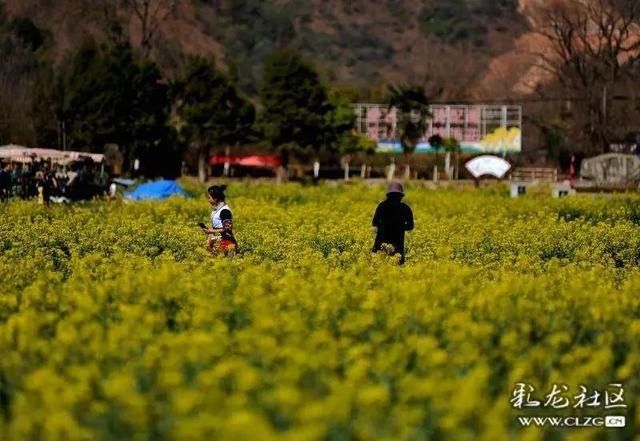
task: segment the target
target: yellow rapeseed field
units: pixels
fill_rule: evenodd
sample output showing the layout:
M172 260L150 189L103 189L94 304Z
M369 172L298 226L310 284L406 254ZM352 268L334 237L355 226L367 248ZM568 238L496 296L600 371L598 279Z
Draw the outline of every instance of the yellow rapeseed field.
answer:
M207 222L209 211L203 188L190 184L197 198L137 203L99 201L77 205L44 207L21 201L0 205L0 439L9 441L128 440L454 440L637 440L640 412L636 401L640 385L640 200L637 196L552 198L541 194L511 200L506 189L430 190L408 185L406 202L415 210L416 230L407 237L407 264L398 266L397 258L371 254L373 210L385 191L360 185L312 186L231 183L227 194L234 213L234 230L244 255L230 259L207 256L197 222ZM625 409L516 409L510 400L517 382L532 384L541 395L562 383L576 393L581 385L602 390L612 383L624 384ZM522 428L518 415L581 415L625 414L627 428Z

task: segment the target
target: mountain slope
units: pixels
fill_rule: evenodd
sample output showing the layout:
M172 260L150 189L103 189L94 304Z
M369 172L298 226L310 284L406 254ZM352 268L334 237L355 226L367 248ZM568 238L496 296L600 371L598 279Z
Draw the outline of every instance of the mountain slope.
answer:
M426 83L433 92L442 89L439 99L479 98L495 96L498 87L501 95L524 91L518 84L526 67L518 53L531 27L521 0L330 0L178 0L176 12L161 23L151 56L171 72L180 67L186 54L214 55L220 65L228 69L247 93L256 94L261 74L262 62L268 53L281 46L293 46L314 60L327 79L335 84L348 84L368 89L390 82ZM6 0L6 10L10 15L30 18L40 27L49 31L54 38L46 56L58 61L86 38L102 39L108 29L99 2L84 0ZM140 24L121 8L117 18L134 44L140 44Z

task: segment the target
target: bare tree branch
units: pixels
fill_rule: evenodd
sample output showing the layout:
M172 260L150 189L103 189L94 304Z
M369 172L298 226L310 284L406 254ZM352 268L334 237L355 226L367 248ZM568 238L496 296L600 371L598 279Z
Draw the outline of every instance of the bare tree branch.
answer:
M123 0L123 5L128 8L131 14L139 23L141 29L140 46L143 52L143 56L147 58L153 47L153 41L162 23L175 14L177 6L177 0Z
M607 104L613 88L627 80L634 74L633 67L640 58L640 27L637 22L640 17L640 3L636 0L555 0L547 3L537 11L541 25L538 33L543 36L548 45L535 55L540 61L539 68L553 75L559 84L566 89L573 91L584 101L586 120L584 127L595 149L605 150L608 145L614 123L607 109Z

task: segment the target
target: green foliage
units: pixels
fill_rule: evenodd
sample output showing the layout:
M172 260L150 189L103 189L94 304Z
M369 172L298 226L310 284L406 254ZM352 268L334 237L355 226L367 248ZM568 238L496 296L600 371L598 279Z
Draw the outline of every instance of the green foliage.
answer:
M488 27L497 27L495 22L500 21L505 22L516 15L518 6L516 0L476 0L472 1L464 0L428 0L418 18L421 31L425 34L434 36L449 43L454 43L466 41L472 41L479 46L486 44L486 36Z
M451 0L446 2L438 1L431 1L423 10L419 18L421 24L420 28L425 34L432 35L449 42L454 42L471 39L478 31L473 25L470 13L464 0Z
M14 34L18 40L33 51L37 50L44 45L47 40L51 38L50 32L46 32L35 25L29 18L21 17L14 17L7 25L8 31Z
M461 147L460 143L456 138L452 137L444 139L441 144L446 152L457 153L461 151Z
M429 108L429 101L426 95L424 88L420 86L399 85L389 87L389 99L388 104L389 108L395 108L397 112L397 129L402 148L405 154L409 154L414 152L420 139L423 137L427 130L427 119L430 115Z
M370 145L365 141L366 137L360 136L353 133L356 116L351 103L355 101L350 98L355 91L343 88L338 90L332 90L329 99L332 109L328 114L325 122L326 126L325 130L329 132L326 138L324 147L331 153L342 155L354 153L362 151L367 152Z
M377 142L368 138L367 136L361 135L355 135L350 133L346 133L339 139L338 151L343 154L364 153L368 155L374 154L377 148Z
M34 131L36 145L58 147L59 140L59 127L58 123L61 117L64 95L64 91L61 83L57 77L55 67L48 63L41 63L41 67L36 72L31 91L32 95L29 116L32 122Z
M333 128L333 141L326 146L330 153L334 153L342 156L361 152L370 155L374 153L377 147L377 142L368 138L367 136L355 134L354 129L356 116L351 103L357 102L361 93L356 87L344 86L331 89L329 100L333 106L333 110L328 114L328 126Z
M255 111L252 104L238 93L236 89L226 76L216 69L212 61L199 57L193 57L188 61L184 74L174 85L174 123L180 134L184 138L203 145L220 144L232 144L246 140L255 118Z
M557 164L567 164L570 159L572 153L579 149L569 143L568 129L566 121L560 121L556 122L552 121L550 122L538 123L541 132L545 150L547 151L548 158L553 162Z
M393 43L379 34L380 26L376 23L370 23L365 26L356 26L353 22L363 11L356 7L345 13L327 4L316 5L304 0L285 0L273 1L250 0L239 2L230 2L223 12L217 13L209 20L203 19L206 25L226 49L226 60L231 59L238 69L239 88L251 96L259 92L256 86L262 83L262 67L266 58L275 50L285 47L293 47L335 72L345 66L353 67L353 71L347 78L360 84L369 83L377 79L378 71L371 66L381 66L390 62L396 53ZM413 13L404 5L387 4L380 6L394 13L398 8L411 17Z
M365 29L349 27L341 29L336 43L349 50L358 61L366 63L388 61L391 57L393 53L393 48L384 40L379 37L375 32Z
M291 42L297 34L294 24L296 18L303 14L309 7L307 2L299 0L286 0L277 4L273 2L258 0L249 0L238 2L231 2L227 15L216 14L213 32L219 32L218 38L224 43L230 58L237 68L238 73L239 87L248 94L255 95L258 91L262 73L262 66L264 61L275 48L285 46Z
M313 149L317 150L334 142L353 116L345 107L337 107L330 102L327 91L312 64L303 59L300 55L291 50L279 50L270 55L265 63L263 83L260 94L262 107L259 123L265 137L275 149L284 145L294 149Z
M440 149L444 147L444 141L442 137L438 134L433 134L435 135L430 136L428 140L429 145L437 152Z
M183 76L174 85L174 104L172 121L183 141L196 147L198 151L198 174L201 181L207 178L206 163L211 146L227 146L250 139L255 118L255 110L252 104L241 95L227 77L215 68L214 62L200 57L193 57L188 60Z
M105 144L114 143L124 149L126 154L132 154L138 149L149 149L161 142L167 135L166 121L169 109L168 87L161 82L162 76L157 66L149 61L138 62L134 57L133 50L128 44L116 46L108 46L100 47L88 42L71 59L62 79L64 94L60 117L66 122L71 146L80 149L91 148L100 151Z
M44 45L47 35L46 31L38 29L30 20L14 18L8 22L3 9L0 9L0 76L2 80L2 87L0 91L0 144L11 143L26 143L33 142L35 125L31 119L31 110L34 99L32 92L36 78L46 64L41 59L39 48Z

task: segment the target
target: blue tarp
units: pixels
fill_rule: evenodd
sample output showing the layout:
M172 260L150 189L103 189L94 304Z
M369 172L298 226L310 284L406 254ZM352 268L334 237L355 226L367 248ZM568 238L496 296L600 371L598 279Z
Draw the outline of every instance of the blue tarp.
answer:
M176 195L186 197L187 193L181 188L179 184L174 181L168 180L163 180L146 183L139 186L133 191L125 194L125 198L131 200L139 200L164 199Z

